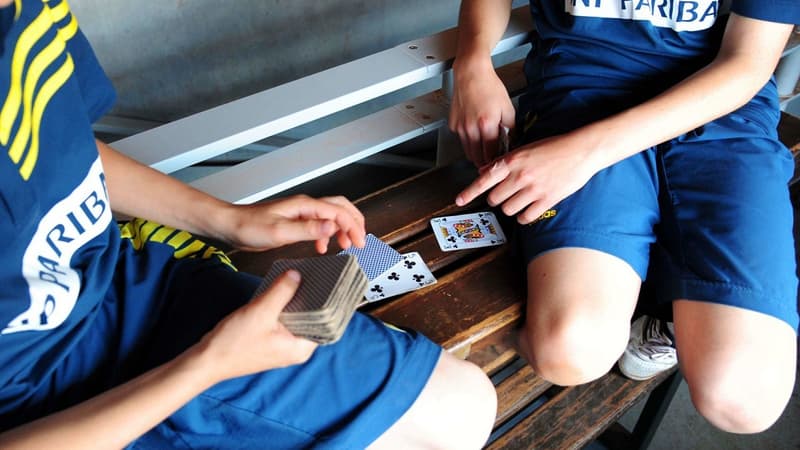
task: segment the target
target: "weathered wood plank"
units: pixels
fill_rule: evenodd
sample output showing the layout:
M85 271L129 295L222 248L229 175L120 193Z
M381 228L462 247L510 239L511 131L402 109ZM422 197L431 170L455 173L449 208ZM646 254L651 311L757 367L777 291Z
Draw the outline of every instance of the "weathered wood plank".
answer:
M490 376L517 357L516 329L520 325L517 323L511 323L487 337L478 342L473 344L472 349L467 359L480 367Z
M552 384L546 381L534 373L530 365L526 365L496 387L498 399L498 411L495 423L495 427L500 425L545 392Z
M475 343L510 324L518 322L521 316L520 298L524 298L524 288L520 280L509 280L508 274L514 271L505 248L498 248L439 279L438 283L402 296L373 310L372 314L389 323L417 329L449 351L456 351L462 346Z
M614 369L601 378L593 382L564 389L502 436L489 445L486 449L569 449L580 448L593 440L619 418L627 410L651 391L676 369L662 373L650 380L640 382L627 379Z

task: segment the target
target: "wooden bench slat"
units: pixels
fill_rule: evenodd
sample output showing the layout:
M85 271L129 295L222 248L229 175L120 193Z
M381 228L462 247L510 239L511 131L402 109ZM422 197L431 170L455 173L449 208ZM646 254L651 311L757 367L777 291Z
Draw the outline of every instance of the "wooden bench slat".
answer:
M527 364L496 387L498 399L498 411L495 423L495 427L500 425L515 414L521 410L553 385L535 374L531 366Z
M504 248L488 253L472 263L440 278L438 283L404 295L373 310L372 314L389 323L400 326L411 327L421 332L448 350L453 351L476 342L509 324L518 322L521 315L520 297L524 291L519 283L497 282L507 279L508 273L514 270Z
M506 326L478 342L473 344L472 349L467 359L480 367L490 376L509 363L517 357L516 330L518 323L506 325Z
M675 368L646 381L635 381L628 379L614 369L600 379L593 382L564 389L505 434L490 444L486 449L553 449L580 448L593 440L619 418L624 412L650 392L665 379L674 372Z

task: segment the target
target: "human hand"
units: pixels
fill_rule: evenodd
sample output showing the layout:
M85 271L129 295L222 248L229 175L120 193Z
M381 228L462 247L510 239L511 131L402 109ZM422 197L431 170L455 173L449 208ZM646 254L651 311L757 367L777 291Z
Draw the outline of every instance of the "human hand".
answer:
M485 165L497 156L499 131L501 126L513 128L515 112L505 86L496 73L490 59L479 60L457 61L454 70L454 91L449 116L449 128L458 135L467 158L478 167Z
M507 155L481 168L479 177L459 194L456 199L456 205L463 206L490 189L487 201L491 206L501 205L502 212L508 216L519 214L517 220L521 225L533 222L554 205L579 189L599 170L594 163L589 160L588 155L573 137L562 135L544 139L522 147Z
M226 241L243 250L261 251L301 241L315 241L316 250L321 254L326 252L330 239L335 235L339 245L343 250L353 245L363 247L365 243L365 226L364 217L356 207L344 197L339 196L316 199L302 195L298 195L269 202L246 205L235 205L228 232L225 236Z
M282 275L264 292L226 317L192 349L200 355L204 372L215 382L276 368L284 367L305 362L312 354L317 347L317 343L292 335L278 320L279 314L294 295L301 281L298 271L290 270Z

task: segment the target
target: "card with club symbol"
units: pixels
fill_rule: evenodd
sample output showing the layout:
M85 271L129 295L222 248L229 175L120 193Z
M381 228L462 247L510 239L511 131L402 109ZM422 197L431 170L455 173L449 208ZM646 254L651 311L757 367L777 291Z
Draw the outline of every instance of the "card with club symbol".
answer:
M414 252L403 254L401 261L375 279L370 282L365 292L366 302L374 302L422 288L428 286L437 282L437 281L418 252Z
M506 243L506 238L495 215L491 212L480 212L453 216L448 216L433 218L430 222L436 239L442 251L452 251L499 245Z

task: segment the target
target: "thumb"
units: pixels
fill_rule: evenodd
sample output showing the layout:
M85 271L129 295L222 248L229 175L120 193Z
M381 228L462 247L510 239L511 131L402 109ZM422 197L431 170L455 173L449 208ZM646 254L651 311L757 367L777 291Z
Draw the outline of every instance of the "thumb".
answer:
M294 296L300 285L301 280L301 276L299 272L295 270L289 270L277 278L268 289L253 299L250 303L250 307L257 310L258 315L263 316L265 320L270 321L277 320L280 313Z

